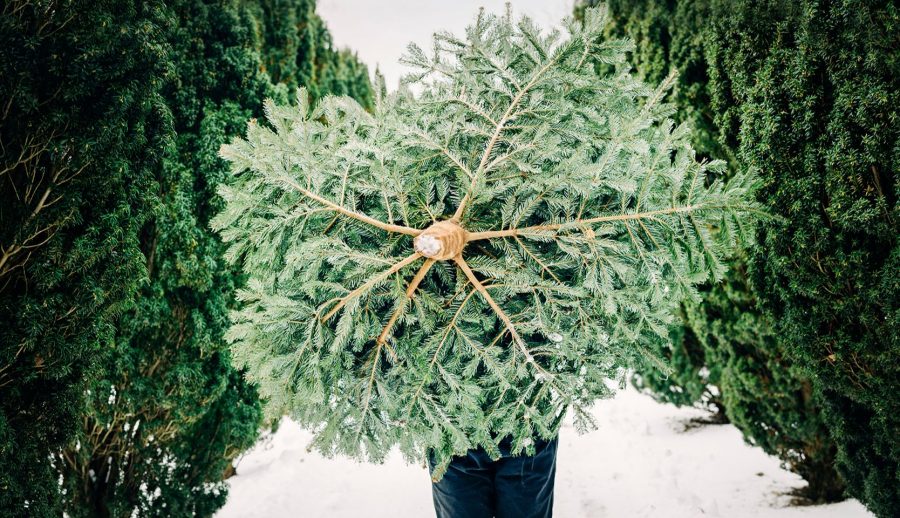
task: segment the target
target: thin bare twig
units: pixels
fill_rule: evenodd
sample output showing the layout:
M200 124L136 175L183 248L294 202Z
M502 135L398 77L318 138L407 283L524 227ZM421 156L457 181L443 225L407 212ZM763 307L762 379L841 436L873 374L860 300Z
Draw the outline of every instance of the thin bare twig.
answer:
M417 236L422 231L410 227L386 223L363 214L348 209L319 196L289 179L283 178L286 183L307 197L343 215L389 232L399 233L413 236Z
M384 327L377 340L378 342L383 343L387 341L393 326L403 309L413 297L416 289L435 262L434 259L428 258L414 277L409 284L403 301L395 310ZM389 349L395 362L397 359L396 355L390 347Z
M389 276L422 257L418 252L414 253L402 260L395 263L392 267L373 277L363 284L345 296L341 298L339 302L320 320L323 322L329 320L332 316L349 302L372 288L376 284Z

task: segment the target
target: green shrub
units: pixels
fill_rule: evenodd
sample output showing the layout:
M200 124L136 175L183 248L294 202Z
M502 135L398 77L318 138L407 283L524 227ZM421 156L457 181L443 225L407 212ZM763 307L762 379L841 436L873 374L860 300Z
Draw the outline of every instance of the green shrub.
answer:
M117 332L103 364L103 377L91 386L90 404L78 437L61 456L69 516L127 516L135 509L144 515L208 516L224 503L226 493L222 477L235 455L255 442L262 416L256 392L233 368L221 338L238 279L221 260L221 245L208 229L209 215L218 209L215 189L224 168L214 154L226 135L239 130L253 111L257 96L274 93L267 75L260 71L260 59L254 44L253 19L248 10L223 2L170 1L166 7L164 34L170 73L163 94L173 118L176 135L160 171L159 204L140 235L150 282L143 287L132 308L119 319ZM213 416L221 418L215 427L202 424Z
M880 516L900 515L900 447L896 438L900 423L900 396L895 392L900 378L900 336L897 332L900 256L896 180L900 157L900 9L890 1L807 1L799 2L751 2L728 5L728 15L716 16L708 53L714 92L711 96L718 126L739 142L741 162L761 170L765 185L759 196L782 219L762 230L750 269L751 280L774 324L779 343L821 395L824 419L838 448L837 464L850 492Z
M158 199L157 175L171 131L169 117L160 95L165 66L165 50L158 39L161 10L158 2L97 0L93 2L12 0L3 3L0 24L0 296L0 516L60 516L57 475L47 457L72 439L85 407L85 390L96 377L114 337L114 324L147 274L139 243L139 231Z
M222 337L241 277L223 261L224 246L209 228L209 218L221 209L216 190L228 167L216 154L228 135L242 132L248 118L261 115L261 99L268 96L285 101L298 76L286 72L280 77L289 84L274 85L263 64L282 51L268 35L271 30L284 35L302 26L285 1L278 4L286 16L267 18L276 27L260 21L260 5L222 1L169 0L166 7L165 42L171 71L162 93L174 119L175 138L161 170L160 203L140 235L150 279L131 308L119 321L115 341L111 342L102 380L93 384L89 410L78 438L61 456L69 516L129 516L134 509L147 516L210 516L226 501L225 477L232 473L231 460L255 442L263 418L257 390L235 370ZM340 56L325 38L314 52L325 69L337 66ZM354 86L360 92L369 87L366 67L354 63L364 82ZM314 16L311 2L290 2L310 9L299 12L301 16ZM290 63L303 68L306 55L295 55Z
M747 283L745 260L736 259L724 284L709 287L700 303L684 302L684 327L673 331L672 345L659 345L660 354L676 371L669 376L649 369L635 377L638 385L655 393L658 398L682 405L713 401L744 434L747 441L780 458L788 468L802 475L809 483L804 494L816 502L841 499L843 483L834 468L835 447L822 414L822 403L811 388L812 373L801 368L803 361L786 353L792 344L782 332L776 316L758 307L756 291ZM757 166L771 179L784 173L769 162L747 160L746 150L749 144L764 147L743 123L742 90L729 98L733 77L741 77L746 88L755 80L744 63L752 57L764 55L767 49L758 35L737 28L726 35L723 29L742 15L744 2L715 2L613 1L610 6L615 20L609 31L628 35L639 41L633 58L639 70L650 79L661 77L673 68L680 72L673 94L679 117L693 125L695 146L710 157L726 159L735 169ZM776 2L754 14L757 19L784 20L796 15ZM770 197L759 198L777 214L781 213ZM716 58L730 63L728 71L717 66ZM756 263L761 264L770 259L756 252ZM744 53L732 54L729 45L742 48ZM721 399L710 399L709 393L721 395Z

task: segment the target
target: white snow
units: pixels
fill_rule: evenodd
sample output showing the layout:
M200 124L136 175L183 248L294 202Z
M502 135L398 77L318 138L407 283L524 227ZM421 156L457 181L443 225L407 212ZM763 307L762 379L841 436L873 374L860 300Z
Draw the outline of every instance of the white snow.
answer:
M704 416L704 412L660 404L628 387L613 400L598 402L593 411L601 427L583 436L567 425L560 434L554 515L561 518L630 517L694 518L699 517L746 518L860 518L873 516L855 499L826 506L793 507L785 493L804 484L799 477L780 468L777 460L744 443L739 432L732 425L707 425L685 431L685 425L691 418ZM407 465L396 451L384 465L363 464L344 458L326 459L305 449L312 436L293 422L285 421L275 435L259 444L240 461L236 476L229 480L230 498L216 518L338 518L377 517L405 518L434 516L428 472L422 465Z

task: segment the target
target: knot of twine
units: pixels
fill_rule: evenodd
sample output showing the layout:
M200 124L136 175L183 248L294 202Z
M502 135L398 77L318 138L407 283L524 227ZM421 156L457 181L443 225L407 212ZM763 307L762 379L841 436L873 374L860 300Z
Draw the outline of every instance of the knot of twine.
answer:
M413 242L415 251L430 259L439 260L448 260L460 255L468 239L468 233L456 223L450 220L445 220L433 224L416 237Z

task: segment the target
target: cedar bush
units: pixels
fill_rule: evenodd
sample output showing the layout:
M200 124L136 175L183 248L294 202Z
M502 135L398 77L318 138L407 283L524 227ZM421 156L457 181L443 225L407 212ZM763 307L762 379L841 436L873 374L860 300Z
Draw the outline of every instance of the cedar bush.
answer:
M742 380L733 387L754 387L754 376L791 389L779 392L788 407L760 400L764 413L746 413L758 421L791 422L792 416L805 415L803 422L781 434L787 443L812 431L812 420L821 420L837 447L836 464L850 492L880 516L895 516L900 508L900 452L896 440L900 399L895 393L898 377L898 237L895 175L900 159L900 36L900 13L894 2L828 1L770 2L646 2L645 8L634 2L613 2L612 9L622 31L657 30L658 42L636 56L669 56L672 67L688 66L674 56L702 56L708 103L698 96L693 113L704 115L696 126L716 129L718 145L732 151L742 167L758 166L766 183L758 199L783 218L762 229L749 261L750 295L759 299L777 339L758 348L728 346L737 361L732 372ZM820 432L801 441L819 452L829 451ZM723 385L729 415L736 416L740 398L729 398ZM813 407L802 414L795 414L809 398L811 382ZM695 51L676 50L677 42L695 42ZM698 85L679 83L677 89L691 93ZM750 438L759 427L748 428L732 417Z
M821 396L823 417L838 448L837 464L850 492L879 516L900 515L900 448L896 439L900 423L900 397L895 390L900 377L898 319L900 255L895 173L900 167L900 11L893 1L845 1L743 4L718 19L710 53L710 76L719 84L712 98L720 128L737 129L742 162L762 168L765 184L759 198L785 219L762 230L750 269L751 280L774 323L784 349L811 380Z
M810 388L809 374L797 368L776 336L771 316L758 309L756 292L747 283L745 258L735 258L724 284L706 287L701 303L683 302L684 325L673 329L670 343L657 344L657 351L675 370L668 374L651 367L634 376L635 385L650 392L655 398L681 405L702 405L724 415L741 430L747 441L780 458L788 468L804 477L810 484L800 493L814 502L841 500L844 485L834 468L835 447L821 414L821 405ZM722 125L720 104L711 102L722 88L722 76L710 68L710 55L717 39L715 20L731 16L728 3L716 2L614 1L610 3L614 21L608 30L616 34L627 34L640 42L632 56L640 73L650 80L666 75L673 67L680 73L672 97L678 108L677 116L692 125L694 146L711 157L725 159L734 170L752 165L740 159L739 127ZM732 34L733 39L747 36Z
M162 12L159 2L98 0L94 2L9 0L0 9L0 216L0 516L61 515L57 476L47 456L71 440L85 406L85 390L96 377L113 337L115 319L126 307L147 272L139 244L139 230L157 201L157 175L172 128L160 94L165 69L165 51L157 39Z
M167 2L164 34L171 73L162 93L174 119L175 138L161 170L160 203L140 235L150 279L131 308L118 322L118 330L104 366L105 376L92 386L89 410L77 440L61 456L69 516L124 516L136 511L143 515L210 516L226 501L225 477L232 473L231 460L255 442L263 418L258 393L233 366L222 337L241 277L222 260L223 246L209 228L210 217L222 208L215 191L228 168L217 156L218 147L232 134L243 128L248 118L260 115L258 98L266 96L287 100L286 91L304 77L289 72L278 77L288 84L274 85L264 65L284 50L280 42L267 37L270 33L298 35L307 17L314 17L312 2L280 2L284 15L261 19L261 5L216 1L171 0ZM291 65L305 68L307 58L316 58L315 68L338 71L329 80L347 91L369 91L367 70L357 62L342 73L338 63L353 56L332 50L328 38L321 39L312 52L292 57ZM289 15L300 7L298 18Z

